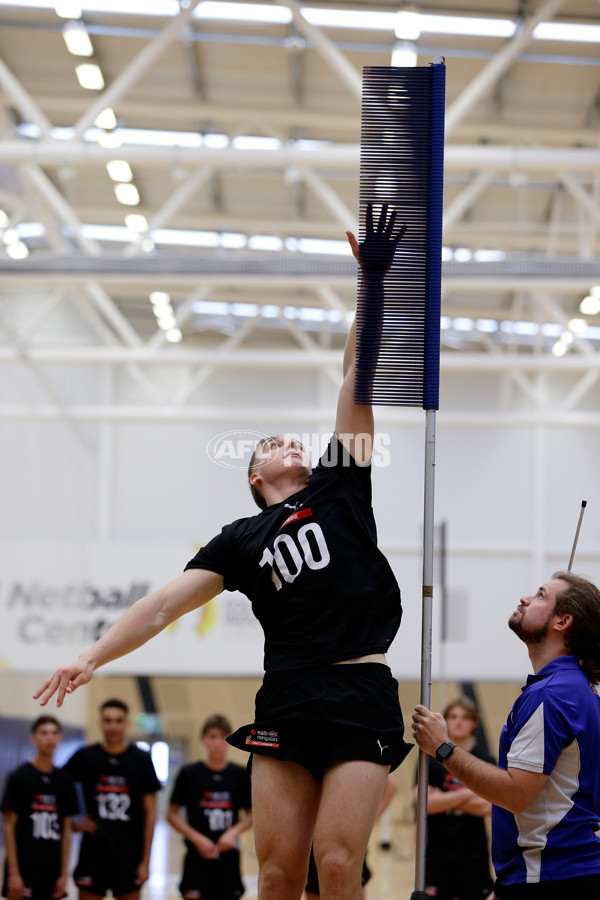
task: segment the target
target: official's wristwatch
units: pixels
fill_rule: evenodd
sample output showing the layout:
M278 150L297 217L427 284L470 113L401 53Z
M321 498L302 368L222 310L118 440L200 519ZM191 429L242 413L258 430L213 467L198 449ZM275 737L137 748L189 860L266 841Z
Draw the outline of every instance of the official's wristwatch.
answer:
M456 744L450 741L443 742L437 749L435 756L438 761L443 763L445 761L450 757L456 748Z

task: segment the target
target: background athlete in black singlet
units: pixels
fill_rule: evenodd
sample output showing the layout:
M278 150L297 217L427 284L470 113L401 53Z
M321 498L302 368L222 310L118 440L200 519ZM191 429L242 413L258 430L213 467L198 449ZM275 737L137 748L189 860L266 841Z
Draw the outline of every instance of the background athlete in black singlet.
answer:
M75 781L82 785L87 813L78 829L83 832L79 858L74 874L74 879L79 889L79 900L97 900L110 890L114 896L123 900L137 900L141 886L147 879L155 817L155 796L161 785L156 775L149 753L130 743L127 737L128 709L122 700L109 700L102 704L100 723L104 741L79 749L63 767Z
M68 865L72 817L79 811L74 785L69 776L54 766L53 755L62 735L62 726L53 716L41 716L32 723L31 741L36 749L34 757L9 774L2 802L4 839L6 855L2 895L10 900L59 900L67 895Z

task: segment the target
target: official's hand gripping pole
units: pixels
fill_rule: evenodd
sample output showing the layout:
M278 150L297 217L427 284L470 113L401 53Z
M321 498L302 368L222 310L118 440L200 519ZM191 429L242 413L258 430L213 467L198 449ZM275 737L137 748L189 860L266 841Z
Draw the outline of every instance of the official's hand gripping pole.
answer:
M405 231L389 266L383 258L380 267L386 273L384 290L365 289L362 278L357 307L356 403L422 407L426 412L424 502L421 683L420 702L430 707L431 685L431 639L433 580L434 494L436 410L439 406L439 382L445 78L444 58L438 56L430 67L414 68L366 67L363 73L360 188L361 235L363 243L373 229L373 214L387 221L388 209ZM417 840L414 900L426 900L425 885L426 825L428 767L427 755L420 753L417 810Z

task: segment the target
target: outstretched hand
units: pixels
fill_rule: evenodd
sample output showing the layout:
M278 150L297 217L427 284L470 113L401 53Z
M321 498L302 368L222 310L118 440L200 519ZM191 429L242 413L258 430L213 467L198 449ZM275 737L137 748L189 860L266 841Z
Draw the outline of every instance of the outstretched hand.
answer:
M400 226L395 236L394 229L397 215L397 211L393 210L388 218L388 204L382 204L378 222L374 227L372 204L368 203L366 211L366 230L365 239L359 244L354 234L350 230L346 232L352 251L364 274L371 274L383 277L392 265L396 249L406 230L406 226Z
M40 705L45 706L53 695L57 692L57 707L62 706L66 694L70 694L78 687L89 682L92 677L94 669L91 663L79 659L71 664L57 669L53 675L46 679L34 694L32 699L40 699Z

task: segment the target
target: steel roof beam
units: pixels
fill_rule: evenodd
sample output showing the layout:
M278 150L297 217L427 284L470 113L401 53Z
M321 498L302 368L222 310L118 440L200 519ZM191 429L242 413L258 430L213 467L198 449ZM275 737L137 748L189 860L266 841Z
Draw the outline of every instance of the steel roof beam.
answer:
M222 149L173 147L123 144L118 150L119 158L135 165L159 165L196 168L210 167L216 170L260 170L285 171L290 168L305 169L338 170L355 174L359 169L360 149L359 144L339 144L307 150L299 149L291 146L275 150L253 150L228 147ZM492 170L529 173L533 172L554 173L561 170L594 173L600 168L600 149L584 147L538 147L487 145L468 145L448 144L445 150L445 167L447 172L455 172ZM101 166L115 157L115 149L88 142L33 140L8 140L0 141L0 164L33 162L45 166Z

